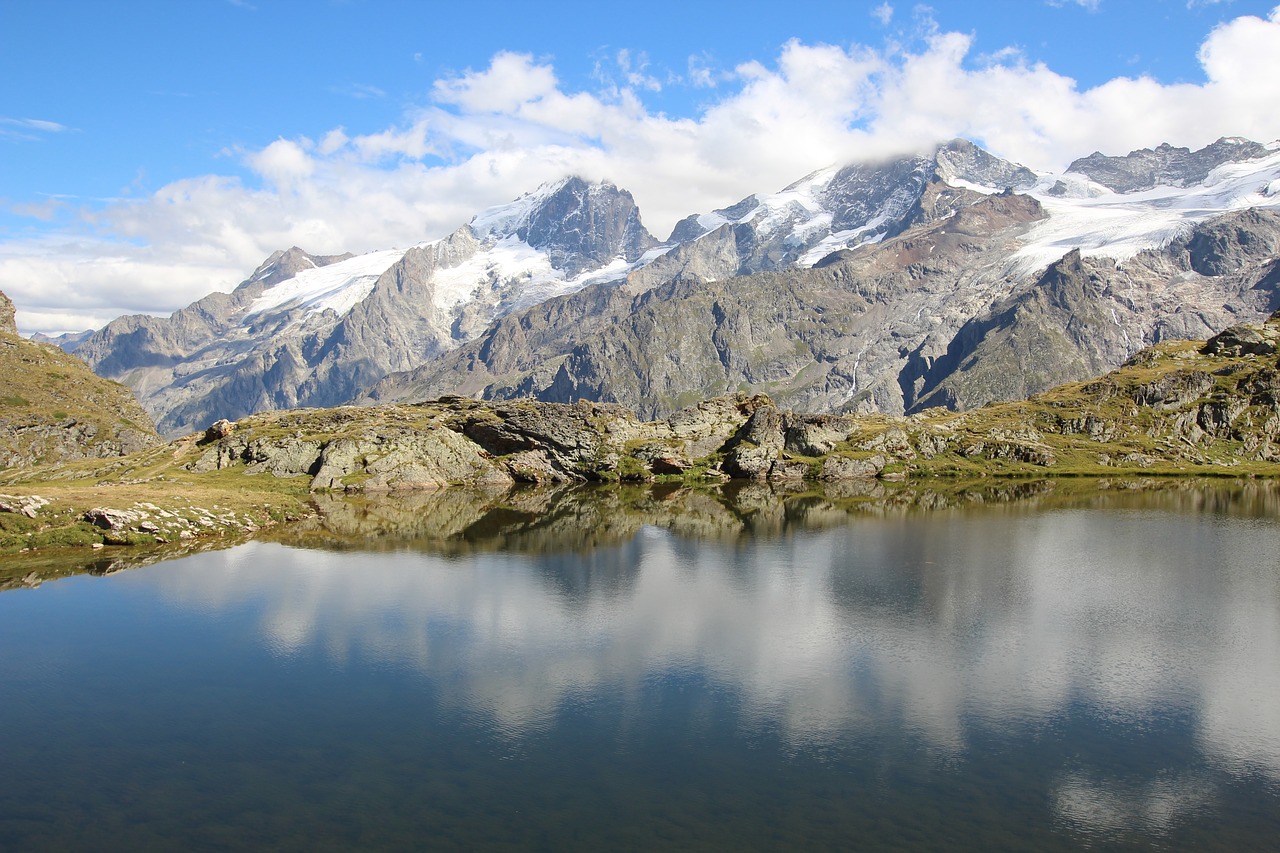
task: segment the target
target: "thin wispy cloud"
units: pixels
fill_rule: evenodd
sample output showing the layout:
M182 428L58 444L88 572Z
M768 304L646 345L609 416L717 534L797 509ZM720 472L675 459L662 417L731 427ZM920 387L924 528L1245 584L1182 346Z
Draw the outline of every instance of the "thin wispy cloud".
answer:
M0 126L50 133L56 133L68 130L66 126L56 122L44 120L27 118L16 118L0 116Z
M332 87L331 92L360 100L371 99L380 99L386 97L386 92L382 89L373 85L357 83L353 83L340 86Z
M49 135L69 131L68 127L57 122L39 119L10 117L0 116L0 140L15 142L23 142L38 141Z
M1099 9L1101 0L1045 0L1047 6L1058 8L1075 5L1090 11L1096 11Z

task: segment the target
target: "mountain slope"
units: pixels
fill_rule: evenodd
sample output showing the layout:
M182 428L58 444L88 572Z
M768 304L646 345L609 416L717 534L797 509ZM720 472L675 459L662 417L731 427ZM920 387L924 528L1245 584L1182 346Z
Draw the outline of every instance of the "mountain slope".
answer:
M882 164L876 180L867 179L869 167L834 170L764 200L750 199L719 215L738 217L695 236L631 275L617 293L583 293L504 320L476 340L407 374L390 376L370 391L370 401L411 400L453 391L497 399L526 395L545 400L594 399L621 402L648 416L662 415L692 398L734 391L771 393L786 405L818 411L875 410L899 413L939 404L964 408L999 399L1013 399L1116 366L1143 346L1166 339L1203 337L1239 318L1256 320L1275 308L1280 159L1275 147L1226 140L1193 155L1166 146L1130 165L1130 179L1142 186L1172 174L1183 185L1117 193L1092 180L1098 160L1064 176L1037 176L955 143L926 158ZM896 218L868 238L862 230L830 231L829 212L800 202L822 197L841 174L873 200L844 224L877 221L891 196L866 190L886 175L899 176ZM812 263L811 271L783 265L785 275L735 275L780 255L761 252L760 223L783 222L810 241L792 239L790 264ZM968 151L965 170L948 159Z
M215 418L240 416L258 410L345 403L390 371L409 369L473 336L496 317L586 285L594 276L617 277L642 260L655 241L642 227L632 196L608 184L589 185L574 177L477 216L470 225L435 243L356 256L319 257L294 249L274 255L230 294L213 294L165 319L137 315L118 319L80 344L75 352L101 374L131 385L164 432L174 434L201 428Z
M12 468L84 458L119 456L160 444L150 419L127 388L94 375L80 360L51 345L26 340L17 335L12 302L0 292L0 372L5 378L4 392L0 393L0 468Z

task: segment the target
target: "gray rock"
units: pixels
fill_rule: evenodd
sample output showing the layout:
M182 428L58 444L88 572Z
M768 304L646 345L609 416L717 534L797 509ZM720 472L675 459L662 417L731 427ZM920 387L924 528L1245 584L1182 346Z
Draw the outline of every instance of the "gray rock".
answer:
M823 460L819 478L824 481L832 481L876 478L884 469L886 462L883 456L878 455L865 459L856 459L839 455L832 455Z
M1277 350L1277 340L1280 339L1280 334L1266 334L1264 330L1257 329L1244 325L1236 325L1226 329L1208 340L1202 350L1204 354L1240 357L1244 355L1257 355L1262 356L1274 354Z
M110 531L119 531L128 530L139 518L139 514L135 512L105 508L94 508L85 512L84 520L99 528Z
M1184 187L1203 181L1214 168L1229 162L1237 162L1264 157L1271 153L1263 145L1239 138L1224 138L1195 152L1165 144L1153 149L1138 149L1123 157L1107 156L1097 152L1075 161L1069 166L1068 171L1084 175L1092 180L1117 192L1124 193L1149 189L1158 185Z
M0 332L17 335L18 331L15 318L16 314L16 309L13 303L5 294L0 293Z

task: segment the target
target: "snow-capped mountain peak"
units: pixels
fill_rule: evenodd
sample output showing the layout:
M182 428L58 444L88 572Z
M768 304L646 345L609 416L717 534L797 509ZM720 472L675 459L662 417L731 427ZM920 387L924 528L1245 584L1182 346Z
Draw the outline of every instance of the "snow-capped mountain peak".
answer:
M477 239L492 237L499 239L515 234L520 228L526 226L533 213L567 185L576 179L572 176L560 180L546 183L512 201L490 207L473 217L469 224L470 230Z

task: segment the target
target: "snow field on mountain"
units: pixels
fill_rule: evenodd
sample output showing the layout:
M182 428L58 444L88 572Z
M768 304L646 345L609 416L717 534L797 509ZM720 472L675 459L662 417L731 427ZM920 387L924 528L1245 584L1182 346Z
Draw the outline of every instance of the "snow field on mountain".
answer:
M1159 186L1150 190L1120 194L1108 191L1086 197L1056 197L1037 190L1031 193L1044 207L1049 217L1031 229L1024 237L1025 245L1014 255L1014 264L1022 273L1029 273L1053 263L1075 247L1087 256L1104 256L1123 261L1147 249L1158 248L1189 232L1197 224L1230 211L1256 207L1280 208L1280 151L1260 160L1225 164L1212 171L1203 183L1184 188Z
M444 312L471 299L477 289L496 289L501 283L523 279L529 287L562 276L551 264L546 255L513 236L508 236L487 247L482 248L469 258L456 266L435 270L431 279L435 293L434 302L437 310Z
M270 313L286 308L304 307L309 313L331 310L342 316L370 294L379 276L402 258L407 250L392 249L372 252L322 267L302 271L292 278L269 288L250 305L244 316L245 320L260 314Z

